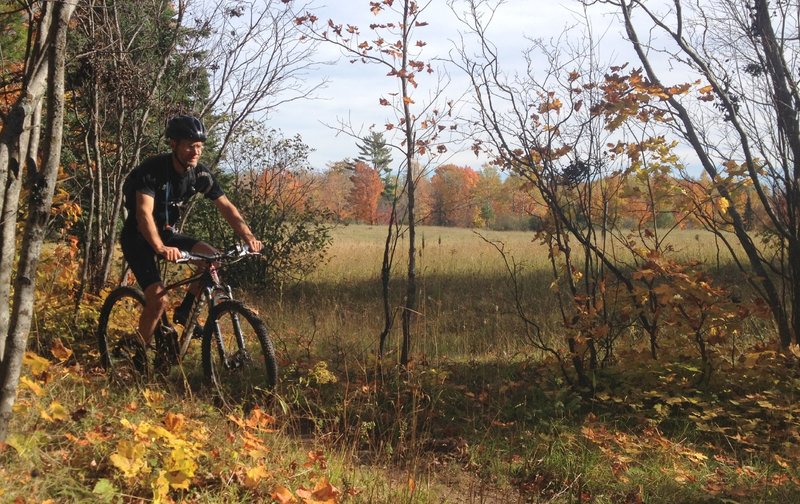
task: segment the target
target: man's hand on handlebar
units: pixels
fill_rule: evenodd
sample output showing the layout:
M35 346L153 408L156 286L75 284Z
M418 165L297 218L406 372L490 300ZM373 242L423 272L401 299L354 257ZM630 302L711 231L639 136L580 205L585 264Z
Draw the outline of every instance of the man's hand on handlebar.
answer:
M263 248L263 243L259 240L252 236L244 240L245 244L250 252L256 253L260 252Z
M158 254L166 260L170 262L176 262L183 257L183 252L179 248L173 247L168 247L164 246L162 250L158 251Z

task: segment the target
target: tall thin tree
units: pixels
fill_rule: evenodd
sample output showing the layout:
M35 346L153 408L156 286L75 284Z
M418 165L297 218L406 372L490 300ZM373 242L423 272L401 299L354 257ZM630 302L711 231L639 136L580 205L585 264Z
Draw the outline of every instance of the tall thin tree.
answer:
M38 261L49 217L60 162L64 112L64 75L67 33L76 4L68 2L33 2L29 4L30 12L36 12L36 22L30 25L35 49L30 51L26 63L26 77L19 99L13 108L13 114L4 120L4 133L0 148L0 166L5 167L7 178L20 175L21 166L25 164L28 189L28 215L23 236L14 286L13 304L3 300L0 308L9 323L0 329L0 433L0 440L6 439L22 367L22 358L26 348L31 322ZM42 100L46 100L46 120L43 126L39 121L41 116L35 113L31 119L30 114L41 107ZM44 125L44 150L39 153L37 139L38 133ZM4 240L14 240L14 233L2 235ZM4 203L13 202L14 197L5 196ZM28 155L20 161L20 153Z

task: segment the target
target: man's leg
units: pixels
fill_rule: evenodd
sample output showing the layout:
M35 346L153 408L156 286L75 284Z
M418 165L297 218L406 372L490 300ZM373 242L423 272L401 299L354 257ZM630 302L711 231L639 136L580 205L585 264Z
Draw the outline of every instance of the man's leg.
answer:
M149 345L157 325L162 314L167 307L167 298L164 284L160 281L150 285L144 290L145 300L145 305L139 320L139 333L143 338L146 345Z

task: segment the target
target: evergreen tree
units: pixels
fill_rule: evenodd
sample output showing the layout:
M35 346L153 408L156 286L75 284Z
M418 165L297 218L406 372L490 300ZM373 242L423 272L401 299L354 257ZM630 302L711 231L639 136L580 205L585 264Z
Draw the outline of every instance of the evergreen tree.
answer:
M382 132L373 132L369 135L362 138L362 143L357 143L359 154L356 159L376 169L380 175L383 182L383 195L390 199L395 192L396 182L392 177L391 170L391 148L387 144Z
M357 143L359 154L356 159L365 163L379 171L382 175L391 171L390 165L392 160L390 147L388 146L382 132L371 132L369 135L362 138L362 143Z

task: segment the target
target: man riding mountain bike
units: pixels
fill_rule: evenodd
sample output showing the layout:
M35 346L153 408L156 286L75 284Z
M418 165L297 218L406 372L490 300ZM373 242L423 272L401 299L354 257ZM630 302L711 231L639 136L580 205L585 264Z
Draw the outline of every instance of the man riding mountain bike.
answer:
M144 293L145 305L139 320L138 330L145 343L149 343L160 319L169 304L157 261L157 255L173 263L180 259L183 251L207 255L217 252L212 246L193 237L178 233L172 228L179 219L182 207L195 193L200 193L211 201L234 231L252 252L259 252L264 245L253 234L236 207L229 200L208 168L198 162L207 138L204 125L197 117L180 115L169 119L165 134L170 143L171 151L148 158L132 171L125 180L123 187L127 215L120 238L123 254ZM192 286L173 316L173 321L178 324L184 324L197 293L197 286Z

